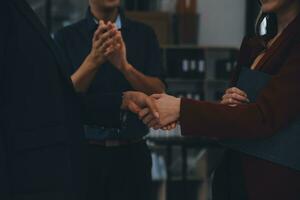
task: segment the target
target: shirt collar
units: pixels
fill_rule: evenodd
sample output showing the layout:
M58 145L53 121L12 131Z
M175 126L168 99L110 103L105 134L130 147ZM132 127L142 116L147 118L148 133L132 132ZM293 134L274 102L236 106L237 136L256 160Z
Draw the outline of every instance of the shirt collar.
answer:
M90 8L89 7L86 13L86 17L88 28L90 31L94 32L97 28L99 23L97 19L95 19L95 18L92 14L90 10ZM122 10L123 9L119 9L119 14L115 22L118 29L125 28L126 22L125 16Z
M122 24L121 17L122 16L118 15L116 21L113 23L115 23L118 30L120 30L122 28ZM99 21L94 17L93 19L95 24L99 25Z

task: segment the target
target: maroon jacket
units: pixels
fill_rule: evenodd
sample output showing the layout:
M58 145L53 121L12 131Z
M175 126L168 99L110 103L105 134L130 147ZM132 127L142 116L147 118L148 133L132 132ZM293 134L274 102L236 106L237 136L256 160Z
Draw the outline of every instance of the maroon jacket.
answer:
M216 138L238 138L247 139L268 137L273 135L280 129L286 126L300 114L300 14L284 31L280 37L275 42L267 51L265 55L259 63L257 69L269 74L274 75L270 82L260 95L255 103L241 105L236 107L231 107L215 103L182 99L181 108L181 115L180 119L183 135L190 136L204 136ZM249 200L275 200L279 199L296 200L300 200L300 172L295 171L275 164L252 157L244 155L242 159L247 191L249 196ZM238 62L239 67L246 66L250 67L256 58L263 49L261 39L256 37L245 39L242 45Z

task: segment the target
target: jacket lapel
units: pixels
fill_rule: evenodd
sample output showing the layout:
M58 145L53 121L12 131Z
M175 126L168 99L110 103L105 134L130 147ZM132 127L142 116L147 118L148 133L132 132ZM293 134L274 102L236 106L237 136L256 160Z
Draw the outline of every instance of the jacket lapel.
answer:
M266 64L274 55L276 53L280 50L282 46L290 42L294 39L294 36L299 30L300 15L298 15L288 26L276 40L273 44L266 52L266 53L263 57L259 62L256 68L258 70L262 70L265 68Z
M54 42L34 12L27 3L23 0L12 0L16 7L25 18L31 23L33 27L40 35L42 39L50 50L56 59L56 62L59 68L59 70L63 75L64 79L67 81L68 85L72 87L73 90L73 85L69 75L63 63L64 63L63 60L62 55L57 54L59 52L56 47Z

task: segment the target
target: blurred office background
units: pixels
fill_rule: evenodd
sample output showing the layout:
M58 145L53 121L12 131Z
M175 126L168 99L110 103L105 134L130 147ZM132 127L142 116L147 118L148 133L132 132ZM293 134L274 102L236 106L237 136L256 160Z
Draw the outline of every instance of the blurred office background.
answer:
M255 19L259 10L257 2L252 0L121 0L124 8L129 17L143 22L152 26L155 30L160 42L164 66L166 73L166 80L169 86L168 93L181 97L185 97L200 100L219 101L228 83L235 67L238 50L244 35L253 35ZM153 200L210 200L210 194L211 178L221 156L223 149L203 138L193 139L180 137L180 127L175 130L170 132L156 131L151 131L148 137L149 146L152 150L153 164L152 174L153 178L153 191L151 195ZM86 13L88 0L27 0L51 33L60 28L80 20Z

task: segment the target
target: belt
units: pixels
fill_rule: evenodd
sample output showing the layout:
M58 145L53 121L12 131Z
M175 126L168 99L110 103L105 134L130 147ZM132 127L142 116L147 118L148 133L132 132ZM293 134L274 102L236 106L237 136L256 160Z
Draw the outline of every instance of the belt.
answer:
M91 140L98 140L102 141L109 140L118 140L118 137L120 137L121 130L120 129L112 128L107 128L96 126L92 126L86 125L85 128L85 133L86 139Z
M106 147L117 147L124 146L128 145L137 144L143 141L143 139L139 139L139 140L128 141L118 140L110 140L100 141L92 140L88 140L88 144L93 145L101 146Z

